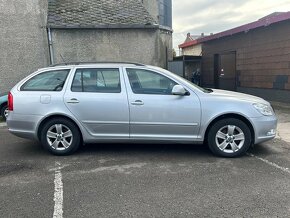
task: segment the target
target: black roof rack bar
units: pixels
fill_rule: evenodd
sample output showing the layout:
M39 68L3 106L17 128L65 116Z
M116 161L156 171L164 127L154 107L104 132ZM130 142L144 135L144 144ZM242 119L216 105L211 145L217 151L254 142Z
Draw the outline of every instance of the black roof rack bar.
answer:
M73 62L61 63L49 65L51 67L59 66L72 65L90 64L132 64L138 66L145 66L144 64L133 62L122 62L106 61L101 61L99 62Z

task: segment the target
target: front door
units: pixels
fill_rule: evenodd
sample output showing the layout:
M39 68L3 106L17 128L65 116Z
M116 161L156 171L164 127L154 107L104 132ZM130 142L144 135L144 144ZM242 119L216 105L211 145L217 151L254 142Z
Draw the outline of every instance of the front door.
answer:
M120 72L119 68L78 68L75 72L71 87L66 92L64 98L66 106L83 125L89 132L93 136L100 138L116 139L117 138L123 139L124 138L129 138L129 114L128 101L123 76Z
M219 57L219 65L215 65L218 66L218 70L216 72L218 73L217 77L218 81L217 87L220 89L230 90L232 91L236 91L236 52L227 52L229 53L220 54Z
M171 91L173 87L177 82L160 73L143 69L131 68L127 68L125 74L126 85L128 92L128 96L130 111L130 138L153 140L157 139L166 140L176 140L180 139L185 140L192 140L196 139L199 129L201 112L199 100L195 93L190 90L189 95L181 96L172 95Z

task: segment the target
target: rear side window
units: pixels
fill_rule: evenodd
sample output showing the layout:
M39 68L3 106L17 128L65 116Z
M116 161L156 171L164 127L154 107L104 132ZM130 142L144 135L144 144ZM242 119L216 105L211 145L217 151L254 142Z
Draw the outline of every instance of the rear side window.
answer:
M31 78L22 85L20 89L22 91L61 91L65 82L67 77L70 70L57 70L53 71L48 71L38 74L35 76Z
M76 92L91 92L112 93L120 93L121 91L120 80L120 76L119 69L99 69L93 68L95 69L80 69L76 70L71 89L71 91Z

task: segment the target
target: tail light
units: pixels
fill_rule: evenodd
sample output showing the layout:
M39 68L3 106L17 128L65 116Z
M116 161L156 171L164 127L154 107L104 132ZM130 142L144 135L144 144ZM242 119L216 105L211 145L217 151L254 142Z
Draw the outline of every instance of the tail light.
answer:
M8 97L8 109L9 111L13 111L13 96L11 92L9 92Z

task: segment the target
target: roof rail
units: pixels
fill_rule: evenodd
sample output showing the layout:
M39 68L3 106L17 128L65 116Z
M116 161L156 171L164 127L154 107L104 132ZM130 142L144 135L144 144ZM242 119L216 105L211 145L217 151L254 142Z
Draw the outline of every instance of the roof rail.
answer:
M138 66L145 66L144 64L132 62L122 62L106 61L102 61L98 62L73 62L61 63L49 65L49 67L63 66L68 65L74 65L89 64L132 64Z

